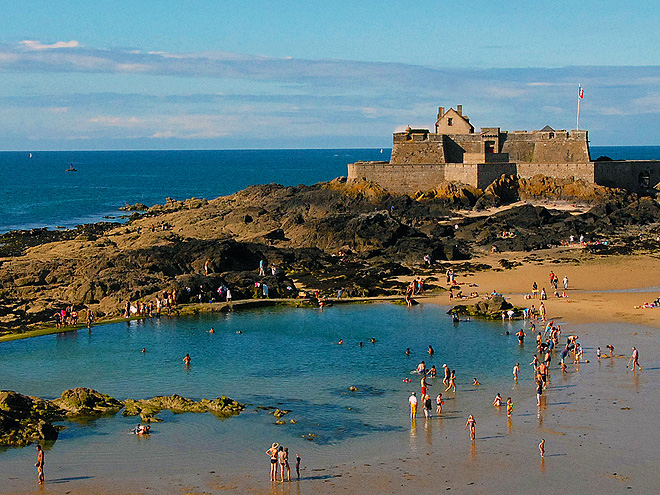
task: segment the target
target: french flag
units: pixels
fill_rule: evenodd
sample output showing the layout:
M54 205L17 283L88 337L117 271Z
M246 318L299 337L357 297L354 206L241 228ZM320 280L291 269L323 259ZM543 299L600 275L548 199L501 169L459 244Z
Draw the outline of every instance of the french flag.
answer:
M584 91L582 87L579 87L579 97L580 99L584 98Z

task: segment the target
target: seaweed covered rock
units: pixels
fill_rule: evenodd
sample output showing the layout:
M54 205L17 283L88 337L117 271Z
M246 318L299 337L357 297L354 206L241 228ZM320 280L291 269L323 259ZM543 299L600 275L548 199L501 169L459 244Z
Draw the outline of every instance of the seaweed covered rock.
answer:
M100 393L95 390L86 388L80 387L64 391L61 397L50 402L64 410L67 416L92 416L110 414L115 414L124 407L124 403L108 395Z
M523 312L518 308L514 308L514 306L505 300L503 296L499 295L495 295L488 300L481 300L473 304L461 305L457 305L448 311L448 314L453 314L462 315L486 319L501 319L502 313L513 309L515 318Z
M0 445L19 446L24 446L36 441L55 441L61 428L53 425L52 421L64 419L65 412L49 402L39 398L26 396L12 391L0 391Z
M204 399L197 401L187 398L175 394L171 396L158 396L150 399L134 400L129 399L125 401L125 408L121 415L128 416L133 416L140 415L142 421L146 422L161 421L155 416L163 410L169 410L176 414L189 412L194 413L210 412L215 415L221 417L229 417L233 415L237 415L245 409L245 405L224 396L212 400Z

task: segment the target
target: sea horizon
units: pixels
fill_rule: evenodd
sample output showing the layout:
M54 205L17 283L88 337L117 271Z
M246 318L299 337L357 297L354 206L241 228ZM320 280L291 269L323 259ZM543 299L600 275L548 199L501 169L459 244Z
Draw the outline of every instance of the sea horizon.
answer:
M0 151L0 227L0 232L41 228L71 228L77 225L102 221L123 221L119 208L127 204L143 203L148 206L165 203L167 196L181 201L193 197L210 199L235 193L251 185L274 183L286 186L309 185L347 175L347 163L359 161L389 161L392 148L280 148L282 149L161 150ZM591 146L592 160L605 155L615 160L628 159L633 160L660 159L660 146ZM71 164L77 171L72 173L64 173Z

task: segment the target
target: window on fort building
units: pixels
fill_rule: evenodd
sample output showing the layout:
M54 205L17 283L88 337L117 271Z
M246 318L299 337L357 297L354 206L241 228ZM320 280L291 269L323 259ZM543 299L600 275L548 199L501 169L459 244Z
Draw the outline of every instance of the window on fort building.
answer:
M447 124L448 126L452 126L453 124L453 118L448 118L447 120Z

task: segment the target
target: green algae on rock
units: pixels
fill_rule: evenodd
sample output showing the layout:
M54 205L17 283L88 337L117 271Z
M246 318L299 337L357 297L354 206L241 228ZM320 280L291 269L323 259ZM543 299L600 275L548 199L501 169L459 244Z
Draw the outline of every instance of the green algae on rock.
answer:
M171 396L159 396L149 399L135 400L129 399L124 402L125 408L121 415L126 416L135 416L140 415L142 421L147 422L162 421L155 416L163 410L169 410L176 414L189 412L194 413L200 413L209 412L219 417L225 418L239 414L245 409L245 405L224 396L212 400L204 399L197 401L174 394Z
M81 387L64 391L61 397L50 402L65 411L67 417L108 415L112 415L116 413L124 407L124 403L108 395L100 393L95 390Z
M65 412L50 402L36 397L30 397L11 391L0 391L0 445L4 445L20 447L28 445L33 442L53 441L57 439L59 431L63 427L53 426L51 422L64 419Z
M487 300L481 300L472 304L460 304L455 306L446 313L449 314L463 315L491 320L502 318L502 314L510 310L514 311L513 317L517 319L522 316L522 310L513 306L500 295L495 295Z

